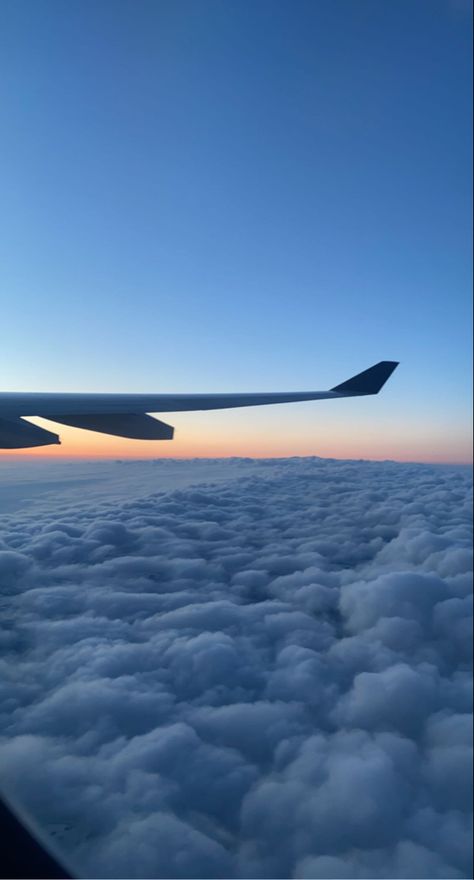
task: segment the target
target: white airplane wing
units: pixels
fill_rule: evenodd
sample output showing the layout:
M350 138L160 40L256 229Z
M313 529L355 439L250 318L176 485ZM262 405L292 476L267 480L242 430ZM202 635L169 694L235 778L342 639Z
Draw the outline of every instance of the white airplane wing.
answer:
M377 394L397 366L399 362L383 361L327 391L226 394L140 394L24 393L6 392L0 393L0 448L6 449L34 447L60 443L59 436L24 420L24 417L40 417L65 425L128 438L150 440L161 440L172 439L174 428L148 414L153 413L192 411L242 407L348 397Z

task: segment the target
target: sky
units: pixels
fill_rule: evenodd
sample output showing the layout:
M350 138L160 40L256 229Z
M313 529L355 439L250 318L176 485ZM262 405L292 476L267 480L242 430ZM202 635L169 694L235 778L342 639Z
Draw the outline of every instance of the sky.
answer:
M60 431L64 445L36 451L42 456L274 456L297 455L458 462L470 459L471 333L471 7L465 0L309 0L198 0L112 0L3 0L0 11L1 216L0 220L1 390L199 392L327 389L383 358L400 361L400 366L379 398L173 416L177 440L159 444L119 440L65 428Z

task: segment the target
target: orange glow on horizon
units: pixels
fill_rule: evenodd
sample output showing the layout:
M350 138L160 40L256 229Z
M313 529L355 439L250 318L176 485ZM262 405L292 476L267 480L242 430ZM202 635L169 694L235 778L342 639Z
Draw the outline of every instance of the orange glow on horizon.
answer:
M181 413L174 441L147 441L129 440L77 429L58 426L41 419L31 420L61 435L61 446L48 446L32 449L0 451L0 460L4 457L50 459L169 459L246 457L257 458L274 458L314 456L325 458L383 460L389 459L404 462L468 464L472 463L472 450L466 438L452 439L443 443L430 441L425 432L413 432L408 444L405 433L397 435L380 425L377 431L357 429L351 436L350 430L342 431L339 426L318 425L316 436L309 436L298 427L289 426L276 437L272 426L244 423L237 434L230 418L230 424L215 423L210 437L208 414L192 421Z

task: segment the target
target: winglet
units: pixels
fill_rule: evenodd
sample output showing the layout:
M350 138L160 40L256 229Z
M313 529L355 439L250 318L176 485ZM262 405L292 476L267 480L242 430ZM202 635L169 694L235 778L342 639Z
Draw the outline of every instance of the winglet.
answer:
M400 362L386 361L381 361L370 368L354 376L330 390L338 393L348 395L364 395L377 394L391 375Z

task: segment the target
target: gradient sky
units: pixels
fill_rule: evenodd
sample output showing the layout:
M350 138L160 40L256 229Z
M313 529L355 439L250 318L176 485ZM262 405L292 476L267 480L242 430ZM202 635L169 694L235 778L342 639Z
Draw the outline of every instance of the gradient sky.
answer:
M380 398L166 417L178 430L174 443L138 443L61 428L63 447L44 450L43 455L293 455L461 461L470 459L471 331L471 10L462 0L70 0L3 0L0 9L1 216L0 220L1 390L147 391L164 392L327 389L382 358L402 361Z

